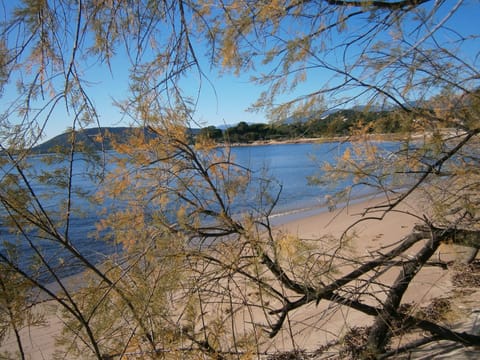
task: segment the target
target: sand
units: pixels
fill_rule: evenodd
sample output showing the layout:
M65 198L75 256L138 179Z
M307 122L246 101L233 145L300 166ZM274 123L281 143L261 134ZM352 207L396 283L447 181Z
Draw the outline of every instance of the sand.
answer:
M379 250L385 251L411 232L415 224L422 222L413 215L420 215L416 201L406 201L394 212L389 213L381 220L367 220L359 222L366 207L384 203L385 198L372 198L343 208L333 212L326 212L283 224L279 228L307 239L316 239L321 234L331 234L339 238L347 228L350 233L354 232L356 236L351 245L354 257L369 259ZM410 284L401 303L415 303L417 308L429 305L433 299L453 297L452 308L461 318L452 318L451 326L458 330L480 334L480 291L469 289L469 294L463 298L457 298L452 285L452 271L439 267L425 266ZM317 305L311 304L297 312L291 319L291 323L306 324L303 328L299 324L297 330L305 330L294 339L299 349L309 349L313 351L321 346L342 336L353 327L368 326L373 322L373 318L347 307L341 307L335 312L328 312L333 303L324 302ZM409 355L413 358L431 358L437 349L447 358L450 352L457 359L468 358L467 352L473 352L480 356L479 349L466 349L457 344L450 349L427 347L427 352L423 348ZM433 261L452 262L461 262L468 249L461 246L442 245L432 259ZM392 284L400 270L396 268L389 271L381 277L382 282ZM281 340L276 342L277 350L286 351L290 337L285 331ZM412 255L423 245L422 241L405 253L407 257ZM403 344L407 339L397 339L397 345ZM332 354L325 353L326 358ZM354 228L349 227L357 222Z
M345 307L334 313L329 312L331 304L322 301L318 307L313 303L298 310L292 314L293 333L299 333L294 337L295 347L313 350L345 333L352 326L370 325L372 319L362 314ZM277 231L289 232L305 239L317 239L321 235L330 234L338 237L353 223L358 220L365 207L383 201L379 197L350 205L338 211L332 212L321 212L277 225ZM416 221L414 217L404 213L394 212L386 216L382 221L372 220L359 223L355 228L357 237L352 244L353 251L358 257L369 256L377 249L393 244L411 231ZM40 310L47 311L47 325L41 327L21 330L21 334L24 347L28 359L51 359L54 349L54 338L60 331L62 322L50 309L47 303L39 305ZM429 268L421 271L406 293L404 302L414 301L420 304L426 304L433 298L448 294L451 289L451 283L449 273L441 268ZM292 340L288 331L281 332L266 349L271 352L288 350L292 348ZM459 250L451 247L443 247L437 256L444 260L456 258ZM3 344L0 351L16 351L15 340L11 336ZM414 207L407 203L402 206L401 211L414 211ZM384 276L384 281L392 281L397 273L393 272Z

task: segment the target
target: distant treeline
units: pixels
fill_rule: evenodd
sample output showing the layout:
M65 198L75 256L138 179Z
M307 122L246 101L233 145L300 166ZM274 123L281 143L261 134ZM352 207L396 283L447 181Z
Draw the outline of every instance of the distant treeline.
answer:
M307 120L291 120L287 122L283 122L266 124L259 123L255 124L249 124L245 122L241 122L235 126L222 130L214 126L210 126L200 129L199 136L204 136L219 142L244 143L250 143L255 141L270 140L284 140L300 138L314 138L349 135L353 127L367 126L370 133L394 133L402 131L409 122L401 121L399 113L395 111L379 111L373 112L353 110L340 110L327 116L320 117L312 117Z
M370 133L396 133L404 130L412 123L406 120L396 111L364 111L348 109L350 110L340 110L327 116L311 116L307 119L291 119L287 121L267 124L262 123L250 124L246 122L241 122L234 126L222 130L214 126L192 129L188 129L192 143L196 141L197 137L206 137L220 143L251 143L256 141L285 140L304 138L318 138L349 135L354 127L367 126ZM45 153L70 151L72 144L72 136L75 136L75 151L79 152L108 150L113 147L112 140L118 143L126 142L132 136L138 136L139 128L125 127L98 127L76 131L68 131L34 147L33 151L37 153ZM145 127L142 134L147 138L156 136Z

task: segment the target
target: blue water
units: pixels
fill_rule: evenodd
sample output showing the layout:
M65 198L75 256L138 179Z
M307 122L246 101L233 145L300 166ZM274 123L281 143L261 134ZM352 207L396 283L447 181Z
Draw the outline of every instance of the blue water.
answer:
M288 144L236 147L232 148L234 161L252 170L252 180L263 178L266 174L275 180L269 183L269 190L274 196L281 188L281 193L273 214L277 217L284 215L325 207L325 196L337 189L344 187L348 183L339 183L332 187L309 186L307 178L311 176L321 176L321 166L325 161L334 164L336 157L342 155L349 143L324 143L322 144ZM107 166L95 168L90 163L79 158L74 162L73 179L72 215L68 234L69 240L73 246L93 263L101 261L104 255L120 250L111 242L106 242L95 237L95 225L100 218L99 207L93 205L80 196L75 194L76 191L91 194L97 191L99 184L89 175L93 170L110 171L112 167L107 157ZM61 250L59 246L49 241L43 240L40 232L31 230L31 238L40 246L48 262L59 264L63 261L70 264L69 268L62 270L65 276L81 270L82 266L75 267L72 255ZM33 180L31 184L37 196L41 199L43 208L48 212L53 214L60 208L59 204L66 201L67 191L58 187ZM5 242L15 243L17 247L20 266L25 266L32 250L25 236L12 234L6 226L0 224L0 236L4 245L0 247L0 251L5 254ZM27 171L31 180L45 171L58 170L60 174L68 165L67 161L47 165L41 161L42 157L38 156L27 159L31 166ZM1 167L3 179L8 173L17 173L9 164ZM250 204L236 204L238 211L248 211ZM396 147L395 143L382 143L382 147L387 151ZM0 214L5 215L5 210L0 207ZM246 195L245 202L252 201ZM61 232L66 228L60 227Z
M234 154L240 163L250 168L256 173L260 175L263 169L279 183L282 187L279 201L273 213L277 215L324 206L325 202L325 196L332 189L324 189L309 185L307 177L321 175L321 167L324 162L334 163L335 157L340 156L348 145L336 143L326 143L322 144L287 144L239 147L233 149Z

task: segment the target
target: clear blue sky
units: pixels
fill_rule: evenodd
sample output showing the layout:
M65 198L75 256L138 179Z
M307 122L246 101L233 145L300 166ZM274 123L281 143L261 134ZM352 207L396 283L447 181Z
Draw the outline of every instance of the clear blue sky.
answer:
M204 80L195 119L203 125L211 125L234 124L240 121L255 122L266 122L265 114L247 112L246 110L257 98L262 90L249 82L250 74L243 74L239 77L228 74L220 75L214 72L208 74L211 84ZM113 73L109 72L107 67L92 67L84 74L84 78L92 83L89 92L91 98L94 102L98 109L102 126L118 126L129 125L129 118L122 122L120 112L112 105L113 99L124 100L128 85L128 75L127 70L129 65L124 56L119 55L114 59L113 68ZM466 0L467 5L451 22L453 28L463 34L477 34L480 16L480 2L476 0ZM58 111L53 114L45 129L44 140L61 133L71 124L71 119L68 119L63 111ZM15 97L15 84L10 84L5 90L0 102L3 107ZM317 74L305 84L303 89L313 89L324 80L321 75ZM197 79L192 78L192 88L196 89ZM4 0L1 4L11 6L13 2ZM471 49L473 54L478 53L478 49ZM204 65L203 70L208 71L208 66ZM189 86L187 79L184 84ZM211 88L213 84L215 91Z

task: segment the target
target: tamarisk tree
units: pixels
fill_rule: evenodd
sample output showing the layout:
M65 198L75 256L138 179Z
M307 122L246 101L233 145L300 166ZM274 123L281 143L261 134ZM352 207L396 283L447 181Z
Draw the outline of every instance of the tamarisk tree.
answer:
M430 341L447 340L470 346L480 344L479 335L455 331L439 321L405 309L402 298L413 279L443 243L451 242L472 247L472 261L479 247L478 218L479 51L476 24L460 23L458 18L476 10L475 2L436 0L360 1L161 1L25 0L16 2L2 1L0 48L0 86L3 104L0 119L1 170L0 209L3 242L0 248L1 306L10 319L0 335L10 332L17 338L18 355L26 357L20 328L44 324L19 311L46 299L55 303L65 328L57 340L56 356L106 359L134 356L145 358L244 358L266 356L274 339L287 333L294 350L298 334L291 316L296 309L327 303L333 313L345 306L372 318L364 347L354 356L383 357ZM331 197L333 207L349 199L357 188L367 186L385 195L386 201L367 207L361 221L400 212L402 204L414 195L423 205L408 214L419 220L412 232L390 247L378 249L365 258L352 257L344 245L353 235L347 229L341 237L326 237L319 231L318 242L273 230L270 218L281 195L281 183L238 164L227 146L220 150L208 136L193 138L190 130L196 123L198 99L186 79L197 78L199 93L211 69L236 74L248 73L263 91L251 110L266 112L272 121L303 117L356 105L389 111L393 121L402 122L403 136L394 152L385 157L369 135L374 124L360 122L352 129L351 145L333 166L326 164L311 182L319 186L347 177L352 185ZM128 92L114 103L123 117L139 128L129 139L107 139L115 147L115 154L104 150L108 134L80 142L77 130L101 125L102 109L95 101L93 89L103 86L90 70L99 68L128 80ZM31 156L47 126L60 116L70 128L69 146L43 158L49 165L43 172L33 165L40 158ZM392 337L414 329L423 330L423 338L401 348L387 350ZM71 227L88 208L96 211L96 227L74 234ZM108 242L113 252L99 255L91 248L99 242ZM381 275L394 268L398 275L392 283L382 282ZM81 176L88 176L94 188L82 189ZM118 66L117 59L127 60L130 67ZM415 252L409 259L404 254L415 245ZM40 190L48 184L48 196ZM329 316L323 311L316 318Z

